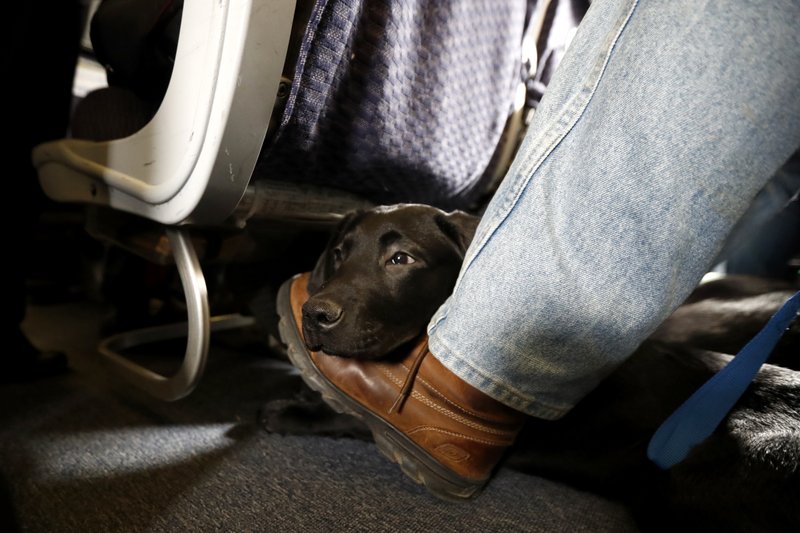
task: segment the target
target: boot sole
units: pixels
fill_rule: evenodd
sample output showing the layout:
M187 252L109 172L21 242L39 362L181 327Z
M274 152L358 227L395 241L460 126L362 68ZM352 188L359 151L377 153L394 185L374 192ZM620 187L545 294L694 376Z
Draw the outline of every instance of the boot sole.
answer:
M291 308L290 297L290 289L293 278L281 284L277 299L277 308L279 316L279 333L287 348L288 356L295 367L299 370L304 381L309 387L321 394L324 401L338 413L352 415L367 425L381 453L391 461L399 465L403 472L414 481L422 485L433 495L449 501L463 501L476 497L487 481L462 478L442 465L403 433L377 415L348 396L322 374L313 362L301 336Z

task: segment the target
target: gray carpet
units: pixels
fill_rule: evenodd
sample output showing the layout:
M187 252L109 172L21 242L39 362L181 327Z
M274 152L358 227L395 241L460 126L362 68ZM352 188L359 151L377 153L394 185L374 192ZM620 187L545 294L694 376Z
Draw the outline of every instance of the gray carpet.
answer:
M437 531L625 532L638 530L625 507L559 483L503 469L476 500L466 503L447 503L431 497L378 452L372 443L349 439L270 435L257 425L258 408L279 391L294 371L289 365L239 344L214 344L207 372L194 394L175 403L161 403L147 399L112 380L99 363L94 350L102 307L88 303L32 308L25 327L38 346L66 349L74 369L69 375L27 384L0 385L0 499L0 511L10 515L0 528L34 532L303 531Z

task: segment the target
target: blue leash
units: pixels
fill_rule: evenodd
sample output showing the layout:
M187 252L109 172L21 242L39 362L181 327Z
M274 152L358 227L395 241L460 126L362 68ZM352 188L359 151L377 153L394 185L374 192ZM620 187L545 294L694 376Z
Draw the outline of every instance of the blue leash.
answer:
M701 387L688 399L660 426L651 439L647 453L648 457L662 469L668 469L683 460L692 448L710 436L744 392L770 354L783 334L792 322L800 313L800 291L787 301L754 338L750 340L734 358Z

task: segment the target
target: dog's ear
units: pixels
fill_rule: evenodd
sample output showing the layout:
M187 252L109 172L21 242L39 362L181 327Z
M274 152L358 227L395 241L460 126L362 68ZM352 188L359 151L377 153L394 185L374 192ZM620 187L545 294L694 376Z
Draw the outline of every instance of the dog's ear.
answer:
M334 260L332 251L342 238L363 215L363 210L357 210L346 214L333 231L324 250L318 259L310 275L308 286L308 292L312 295L323 286L334 272Z
M473 238L480 218L459 210L448 213L438 214L434 216L434 220L443 233L452 241L462 258L465 254L467 249Z

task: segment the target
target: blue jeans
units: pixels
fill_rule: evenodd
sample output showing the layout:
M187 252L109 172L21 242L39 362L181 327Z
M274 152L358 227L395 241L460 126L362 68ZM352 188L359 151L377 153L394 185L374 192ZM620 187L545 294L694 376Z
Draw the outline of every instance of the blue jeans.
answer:
M563 415L612 371L685 299L714 261L728 233L766 182L800 145L800 5L782 0L758 2L600 0L593 2L545 95L512 167L488 207L467 255L453 294L429 323L430 350L450 370L488 395L532 416L553 419Z

